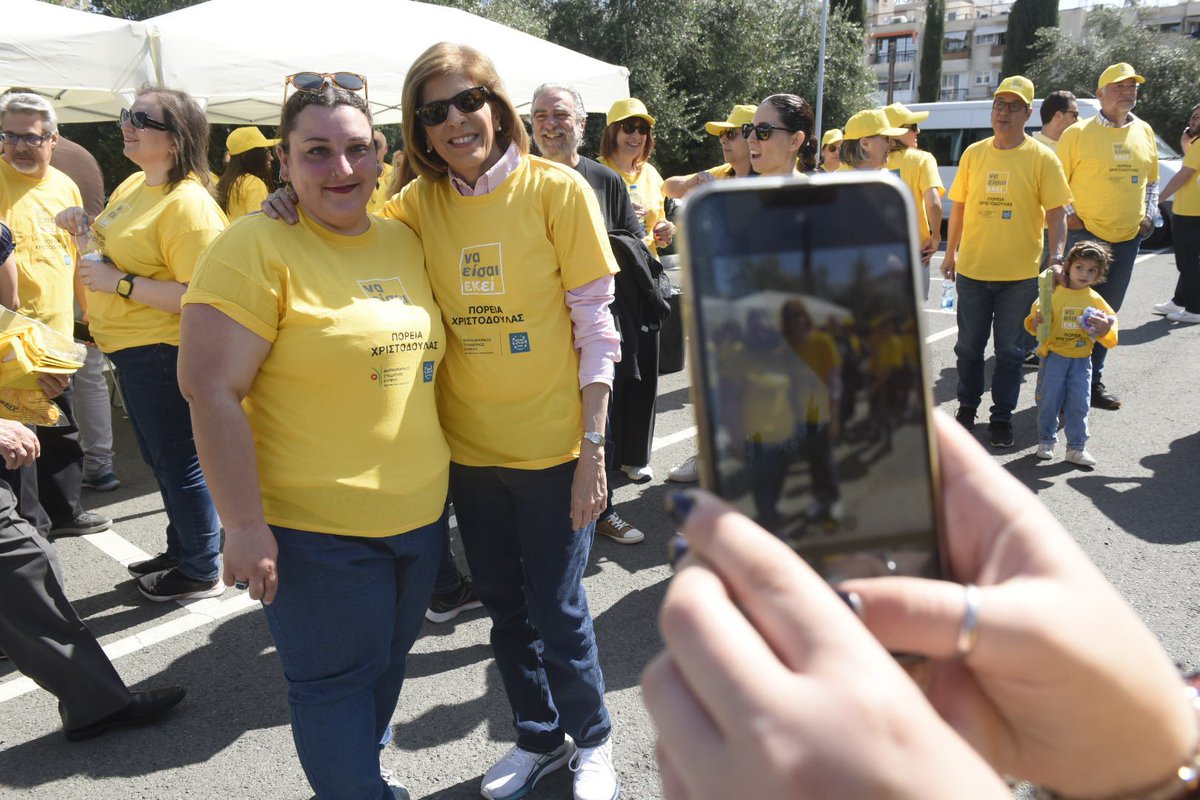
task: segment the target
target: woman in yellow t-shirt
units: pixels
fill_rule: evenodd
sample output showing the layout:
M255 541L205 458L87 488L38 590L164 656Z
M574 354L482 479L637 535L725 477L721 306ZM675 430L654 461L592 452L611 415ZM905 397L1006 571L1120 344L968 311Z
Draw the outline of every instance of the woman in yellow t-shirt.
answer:
M1160 196L1160 201L1176 194L1172 216L1172 229L1175 259L1179 275L1172 299L1153 305L1152 312L1177 322L1200 323L1200 175L1200 147L1195 146L1195 140L1200 133L1200 104L1192 108L1188 126L1181 136L1181 145L1184 151L1182 166L1164 188Z
M230 221L259 210L261 204L276 187L272 166L273 162L272 150L279 140L266 138L257 127L242 127L231 132L225 140L229 159L216 185L216 194L218 202Z
M143 455L158 484L168 518L166 550L153 558L128 565L142 595L155 602L217 596L225 590L219 579L220 525L195 448L188 404L181 395L176 375L179 338L180 302L199 256L227 225L226 217L212 197L207 162L208 125L202 110L189 95L173 89L144 90L120 117L125 156L142 168L113 191L106 208L92 221L81 207L67 209L58 215L58 225L79 236L89 231L105 257L101 260L83 256L78 271L85 288L86 310L94 340L115 366L123 400Z
M616 101L608 111L607 124L601 136L599 161L617 172L627 185L634 208L647 233L645 241L652 253L657 255L657 249L669 247L675 233L675 225L666 218L662 176L649 161L655 146L653 131L655 121L641 101L634 97Z
M202 258L184 301L180 380L193 408L198 443L226 529L225 582L244 584L261 601L285 671L297 754L319 797L391 797L378 760L405 674L406 657L422 625L446 535L448 449L438 421L434 388L445 348L444 328L425 273L421 240L404 224L367 214L378 174L367 102L345 86L366 86L359 76L311 74L285 104L281 122L281 171L300 199L301 222L290 228L259 214L231 228Z

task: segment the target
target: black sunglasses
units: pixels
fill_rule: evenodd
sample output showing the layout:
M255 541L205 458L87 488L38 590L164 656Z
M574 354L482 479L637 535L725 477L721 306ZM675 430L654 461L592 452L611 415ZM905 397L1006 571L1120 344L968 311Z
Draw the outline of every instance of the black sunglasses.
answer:
M127 123L132 125L136 130L143 130L148 128L168 132L173 129L164 122L152 118L142 111L131 112L127 109L122 109L120 113L120 124L123 125Z
M467 89L462 91L448 99L433 101L420 106L416 109L415 114L418 120L427 127L433 127L444 123L448 116L451 104L465 115L480 110L492 96L492 92L486 87L479 86Z
M910 124L901 126L913 132L917 133L921 132L920 131L919 125L914 123L915 124Z
M728 141L732 141L741 136L741 131L737 127L724 131L720 134L720 138Z
M341 71L329 73L321 73L310 71L302 71L285 77L284 105L287 100L287 90L289 85L293 86L297 91L309 93L318 93L327 85L332 85L347 91L364 91L364 101L369 102L368 85L366 77L360 74L346 71Z
M52 138L53 134L20 134L8 132L0 133L0 142L15 147L23 141L29 148L35 148L40 146Z
M645 120L638 118L631 118L620 121L621 130L626 134L629 135L636 133L646 136L650 133L651 126Z
M744 139L749 139L752 133L761 141L766 141L770 139L773 131L778 130L788 133L795 132L785 127L773 126L766 122L755 125L751 123L746 123L741 126L741 133Z

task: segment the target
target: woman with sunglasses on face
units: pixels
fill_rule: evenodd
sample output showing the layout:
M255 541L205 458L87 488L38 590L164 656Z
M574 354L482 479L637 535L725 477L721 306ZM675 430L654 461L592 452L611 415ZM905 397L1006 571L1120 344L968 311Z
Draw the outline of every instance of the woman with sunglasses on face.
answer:
M279 139L266 139L257 127L244 127L233 130L226 139L228 161L216 185L216 195L219 204L231 221L257 210L263 201L276 187L272 166L274 161L272 151Z
M841 168L840 151L840 145L843 140L842 130L834 128L825 132L822 137L820 157L821 162L817 169L826 173L836 172Z
M378 175L370 115L364 97L339 87L354 80L341 76L339 84L298 91L284 105L280 127L281 172L299 198L300 224L287 227L258 214L232 227L204 255L184 301L181 383L194 411L198 443L226 529L225 582L244 584L261 601L286 674L295 746L310 783L321 800L409 798L407 791L381 772L379 761L404 678L407 654L420 630L446 534L448 451L437 417L434 384L445 349L444 328L425 273L421 241L406 225L367 214Z
M890 138L904 135L905 130L891 125L883 109L872 109L859 112L851 117L844 129L840 155L843 164L852 169L863 170L881 170L886 168L891 145Z
M748 141L752 168L760 175L792 176L815 170L814 112L806 100L796 95L788 94L775 94L765 99L758 107L751 123L742 126L743 137Z
M652 254L657 255L657 249L669 247L675 232L675 226L666 217L662 177L649 160L655 147L653 131L656 119L649 115L644 104L636 98L627 98L614 103L607 115L607 125L601 136L599 162L619 173L629 189L631 199L647 233L644 241Z
M670 177L664 182L663 193L669 198L680 199L693 189L707 182L736 177L745 177L755 174L750 164L748 144L741 134L742 125L752 120L755 110L754 105L735 105L727 118L722 121L710 121L705 124L706 131L711 135L718 137L724 159L721 165L690 175Z
M129 109L120 112L125 155L141 169L116 188L102 214L91 221L81 207L66 209L57 216L59 226L81 237L89 233L105 259L81 258L78 272L86 289L87 313L94 340L115 366L124 404L136 433L139 447L159 486L168 520L166 550L153 558L128 565L142 595L155 602L219 596L225 590L219 579L220 525L196 452L189 408L181 394L176 376L180 323L180 302L200 255L226 227L227 219L213 198L207 162L208 124L198 104L184 92L164 88L142 91Z

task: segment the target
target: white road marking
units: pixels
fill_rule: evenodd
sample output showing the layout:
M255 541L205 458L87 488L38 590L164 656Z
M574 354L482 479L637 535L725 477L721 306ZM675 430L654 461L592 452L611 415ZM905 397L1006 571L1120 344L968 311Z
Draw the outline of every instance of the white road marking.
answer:
M957 327L953 327L946 329L930 335L926 337L926 343L929 344L939 340L953 335L957 333Z
M655 437L652 442L652 452L692 438L697 434L697 427L693 426L663 437Z

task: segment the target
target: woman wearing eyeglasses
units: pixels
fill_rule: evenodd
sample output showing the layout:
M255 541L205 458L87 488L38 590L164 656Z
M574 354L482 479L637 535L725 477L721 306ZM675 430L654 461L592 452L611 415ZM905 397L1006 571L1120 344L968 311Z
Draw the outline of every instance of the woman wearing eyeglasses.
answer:
M760 175L793 176L815 169L814 115L811 106L800 96L789 94L776 94L768 97L758 106L752 122L742 126L743 137L748 141L752 168Z
M636 98L628 98L615 102L608 112L607 125L602 134L600 145L600 162L616 171L626 183L636 212L641 219L647 234L645 241L652 254L657 255L657 249L669 247L675 232L675 226L666 217L662 177L649 160L655 147L653 131L655 118L650 116L644 104Z
M690 175L670 177L664 182L663 194L674 199L681 199L693 189L709 181L748 176L755 174L750 164L748 143L741 134L742 125L752 120L755 110L754 105L735 105L726 120L708 121L704 126L708 134L718 137L724 159L724 164Z
M272 150L279 140L266 138L256 126L237 128L228 135L226 144L229 160L216 186L216 194L218 202L231 221L259 209L262 201L277 187L272 169L273 161Z
M410 794L380 769L379 750L390 738L390 723L405 675L406 658L422 624L445 538L449 453L436 413L434 388L447 341L425 270L421 242L408 226L367 214L378 175L370 114L364 97L341 87L365 85L342 73L303 80L284 106L280 127L280 171L299 199L299 224L287 227L258 214L234 226L204 254L184 301L181 382L195 416L198 443L226 529L225 582L242 584L262 603L286 676L296 750L311 785L321 800L405 798Z
M105 259L81 258L79 274L87 290L87 314L95 341L116 367L121 393L143 457L156 478L168 518L166 550L155 557L128 565L142 595L154 602L218 596L225 590L219 579L220 525L196 452L188 404L181 395L176 375L180 322L180 302L201 252L226 228L227 219L213 198L207 162L208 125L202 110L188 94L177 90L155 89L143 91L120 117L125 156L141 168L114 190L106 207L94 221L79 207L60 212L57 224L76 235L90 233Z

